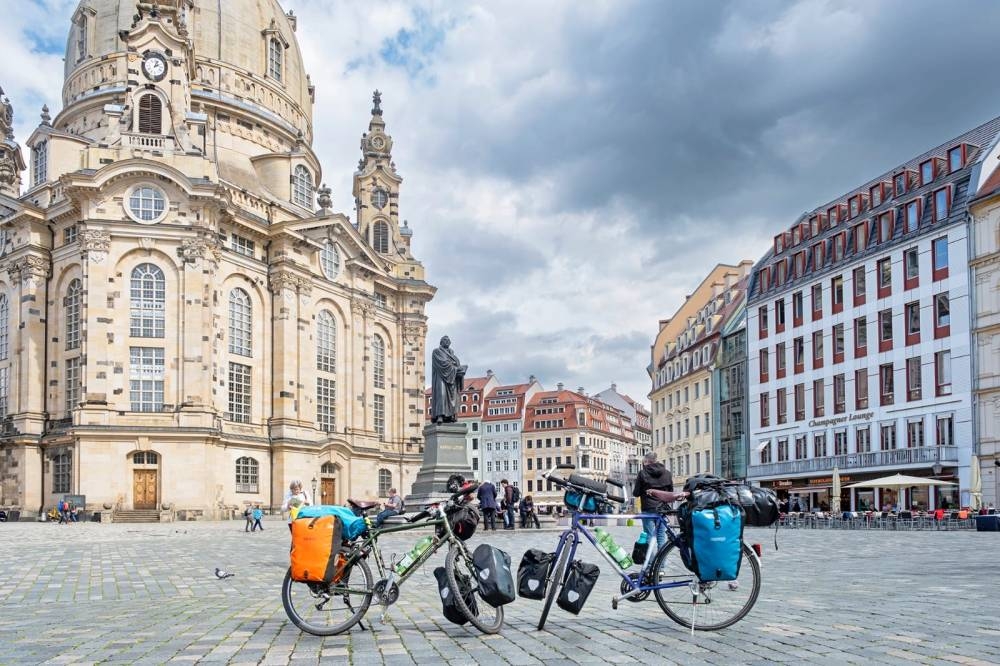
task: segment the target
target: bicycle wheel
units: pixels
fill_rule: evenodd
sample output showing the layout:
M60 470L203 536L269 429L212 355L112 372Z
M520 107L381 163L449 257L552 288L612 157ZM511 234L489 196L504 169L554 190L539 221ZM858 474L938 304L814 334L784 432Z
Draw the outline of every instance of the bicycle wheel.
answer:
M446 574L450 589L457 606L473 625L482 632L488 634L495 634L499 632L503 624L504 616L503 606L494 607L490 605L482 598L478 584L479 578L473 562L464 549L455 545L450 545L445 564ZM460 572L469 578L476 601L477 613L473 613L466 603L460 588L456 572Z
M344 632L360 621L367 611L373 596L373 578L367 563L363 558L349 567L340 581L328 585L321 583L301 583L292 580L290 567L286 574L282 588L282 602L289 619L304 632L319 636L330 636Z
M543 629L552 605L557 596L559 589L562 585L569 556L570 550L570 537L567 537L562 546L558 561L549 581L549 586L542 612L537 627L538 630Z
M685 627L702 631L720 630L730 626L742 619L756 603L760 587L760 570L758 562L752 551L746 544L742 544L742 558L739 575L736 580L704 583L697 582L695 576L685 567L678 548L670 542L658 551L651 570L651 576L656 584L683 583L677 586L653 590L662 611L675 622ZM699 594L693 593L696 588Z

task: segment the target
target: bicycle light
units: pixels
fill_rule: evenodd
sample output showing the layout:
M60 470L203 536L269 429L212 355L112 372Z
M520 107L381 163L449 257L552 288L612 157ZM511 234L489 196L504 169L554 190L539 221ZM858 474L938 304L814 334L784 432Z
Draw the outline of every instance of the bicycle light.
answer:
M751 544L751 546L754 551L758 557L759 558L763 557L762 556L762 551L761 544L757 543L755 543Z

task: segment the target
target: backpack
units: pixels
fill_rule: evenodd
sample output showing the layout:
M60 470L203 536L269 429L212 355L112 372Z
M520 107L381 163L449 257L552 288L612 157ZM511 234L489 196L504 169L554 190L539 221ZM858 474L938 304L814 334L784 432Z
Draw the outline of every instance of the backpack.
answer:
M458 538L463 541L467 541L475 532L481 517L479 510L472 506L468 505L462 505L447 510L447 518L454 534ZM437 533L439 537L443 537L445 533L443 527L439 527Z
M521 493L518 487L512 484L511 486L512 490L511 500L512 504L516 504L521 498Z

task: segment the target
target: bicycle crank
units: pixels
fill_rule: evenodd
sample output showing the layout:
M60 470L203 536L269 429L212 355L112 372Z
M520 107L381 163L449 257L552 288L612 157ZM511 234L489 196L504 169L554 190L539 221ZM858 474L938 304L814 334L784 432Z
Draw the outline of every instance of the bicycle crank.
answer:
M396 603L399 597L399 590L398 586L394 581L390 584L387 579L380 579L374 586L373 591L378 599L378 603L384 607L390 606Z
M628 575L632 583L631 585L623 580L620 585L620 591L623 596L618 599L621 600L627 599L632 602L640 602L649 598L650 590L638 591L635 588L644 583L640 578L641 574L633 572Z

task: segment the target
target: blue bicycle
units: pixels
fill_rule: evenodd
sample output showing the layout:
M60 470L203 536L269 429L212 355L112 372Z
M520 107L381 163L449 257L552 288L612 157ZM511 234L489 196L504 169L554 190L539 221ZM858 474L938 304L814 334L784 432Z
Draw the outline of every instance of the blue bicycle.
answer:
M561 534L554 558L555 564L547 579L547 594L538 625L539 630L543 629L551 607L566 579L569 563L574 560L582 535L622 578L620 593L612 598L612 608L617 609L620 601L640 602L647 599L652 592L663 611L671 620L693 631L721 630L734 624L747 615L757 600L760 588L760 567L757 553L744 542L742 546L742 559L737 580L702 582L684 564L689 558L690 547L682 535L672 529L666 517L677 512L632 514L587 513L572 508L569 528ZM605 518L653 519L665 528L667 539L665 544L641 565L640 571L622 571L615 560L598 543L597 539L587 527L585 521ZM554 474L556 469L573 470L575 465L561 464L542 476L573 494L575 507L610 507L609 500L623 505L627 499L607 493L608 483L622 489L623 485L609 478L602 482L574 474L565 479Z

